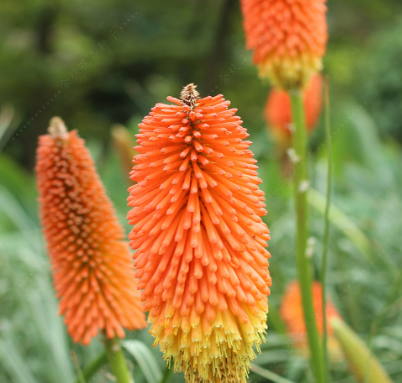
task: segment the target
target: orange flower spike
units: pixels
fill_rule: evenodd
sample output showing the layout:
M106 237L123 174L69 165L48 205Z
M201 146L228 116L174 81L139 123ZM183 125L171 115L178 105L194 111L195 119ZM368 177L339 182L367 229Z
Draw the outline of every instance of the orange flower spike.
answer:
M222 95L200 99L194 85L190 84L183 89L180 100L172 97L167 98L172 104L158 103L140 125L137 150L140 154L134 157L135 166L131 173L131 179L138 183L130 188L129 206L134 207L128 214L129 223L135 226L129 236L131 247L137 250L135 254L139 288L143 289L141 297L150 313L148 319L152 325L150 331L168 361L173 357L175 372L183 372L188 382L245 382L251 359L255 359L254 344L259 352L259 346L264 339L268 307L267 296L270 292L271 279L268 270L269 252L265 249L270 232L260 217L265 215L264 193L257 188L261 181L257 176L254 155L248 148L252 142L244 140L249 136L234 108L228 109L230 102L225 100Z
M37 162L36 169L40 208L40 215L51 263L55 289L59 299L60 315L65 314L65 321L69 333L75 342L89 344L92 338L96 336L99 330L104 331L109 338L126 336L122 327L132 330L146 327L145 317L136 284L129 248L123 241L124 232L116 217L112 205L96 172L92 158L75 130L68 133L61 118L55 117L50 121L49 134L40 137L37 152Z
M292 134L291 129L291 124L292 120L291 115L291 104L289 94L285 91L272 88L269 95L265 106L264 115L268 125L277 141L286 143L288 147L291 143L291 138ZM304 104L306 128L310 133L316 126L320 116L322 105L322 100L323 80L321 75L315 74L310 80L308 85L304 91Z
M307 340L307 336L303 313L300 286L298 281L294 281L288 284L281 302L280 313L289 333L293 339L295 346L301 349L308 350ZM339 360L341 352L340 347L333 334L333 330L329 320L335 317L342 318L330 299L327 299L326 306L327 327L328 335L328 347L330 356L334 359ZM324 333L323 324L322 285L315 280L312 285L312 289L313 303L318 332L321 337Z
M271 80L274 86L288 90L302 88L313 74L321 70L322 66L322 58L325 52L327 39L326 7L325 0L240 0L244 19L243 24L245 32L247 49L253 50L253 61L258 67L260 76Z

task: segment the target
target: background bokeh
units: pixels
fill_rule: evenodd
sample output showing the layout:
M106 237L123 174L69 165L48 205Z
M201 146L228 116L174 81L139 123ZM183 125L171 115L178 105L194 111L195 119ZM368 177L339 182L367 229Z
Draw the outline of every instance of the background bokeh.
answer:
M168 94L177 98L183 85L194 81L203 96L222 93L238 110L250 135L267 199L268 215L265 219L272 232L270 269L273 281L267 342L256 363L296 382L308 382L311 377L305 358L294 351L282 334L276 313L286 284L295 278L294 249L294 220L289 177L281 173L274 144L262 115L270 85L260 80L245 48L239 2L234 0L152 0L137 2L123 0L79 1L8 0L0 2L0 248L0 382L73 382L75 374L69 350L74 349L82 366L100 350L100 340L85 348L71 343L65 332L51 284L49 264L38 222L34 168L37 136L45 133L51 116L60 115L70 129L77 129L90 148L107 191L117 208L122 224L127 226L125 218L128 178L112 143L111 126L123 123L134 135L138 124L156 102L164 102ZM398 0L329 0L328 5L329 41L324 72L330 77L330 108L333 138L334 182L333 213L331 217L329 292L334 303L347 323L367 342L372 324L383 311L385 318L372 340L372 349L395 382L402 382L402 283L400 278L402 267L402 16L402 3ZM317 275L322 234L326 168L325 133L321 122L310 140L310 171L313 191L310 197L313 264ZM331 366L334 382L355 383L345 364L341 362ZM140 363L132 359L136 383L146 382ZM151 346L152 340L146 331L128 335ZM102 370L93 381L108 382L107 370ZM160 368L165 367L159 351L152 349ZM393 288L397 299L387 306L387 298ZM251 381L262 380L251 372Z

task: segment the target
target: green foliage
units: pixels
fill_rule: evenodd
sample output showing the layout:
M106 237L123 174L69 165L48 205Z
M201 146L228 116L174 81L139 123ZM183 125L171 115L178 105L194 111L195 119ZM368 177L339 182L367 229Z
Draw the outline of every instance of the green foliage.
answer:
M335 186L333 204L334 215L331 227L329 254L329 291L335 305L349 324L367 341L371 325L383 307L384 300L401 267L400 255L402 248L400 240L402 203L400 193L402 185L401 152L394 145L380 142L376 134L361 140L358 158L336 154L334 166L339 169L334 180ZM0 192L1 227L0 248L1 267L0 274L0 364L8 367L0 369L0 381L9 382L53 382L62 370L65 382L72 382L75 374L69 350L74 348L82 367L90 362L102 347L99 341L93 342L89 348L73 345L66 335L62 320L57 315L58 309L51 282L48 262L41 233L37 224L34 179L2 154L0 162L12 165L0 167L0 179L5 180ZM293 210L290 198L290 184L279 177L272 157L258 147L259 141L268 142L252 136L259 161L260 173L267 196L268 214L267 221L273 234L270 246L273 257L269 268L274 281L270 306L278 310L280 297L286 284L296 277L293 249ZM267 342L263 347L263 354L257 358L256 364L295 382L305 382L309 375L306 363L295 354L287 337L277 333L273 323L268 332ZM396 367L402 358L402 335L399 330L402 320L399 300L388 310L385 320L374 337L373 350L395 382L402 381L402 371ZM318 272L322 233L322 200L325 189L325 147L321 146L310 166L314 178L313 187L316 191L310 195L312 237L317 238L314 254L316 277ZM112 149L104 160L96 145L90 144L108 194L116 203L122 224L127 210L125 206L126 186L118 184L123 175ZM334 153L341 151L367 124L367 119L357 113L350 116L349 128L334 134ZM128 338L143 342L153 354L159 369L164 367L160 352L151 348L153 340L145 330L128 334ZM135 382L150 381L142 371L142 361L134 359ZM334 377L345 378L349 373L345 364L335 364L330 366ZM95 376L96 383L105 381L106 366ZM371 148L375 148L375 162L370 155ZM181 380L182 376L174 375L174 380ZM249 378L259 380L252 372ZM348 116L348 106L342 112ZM22 361L24 368L19 367Z
M357 94L359 101L363 103L371 112L381 130L385 134L390 134L395 137L400 141L402 140L402 74L400 69L402 65L402 42L400 37L402 33L402 17L395 24L380 32L373 36L372 52L360 69L357 75L357 80L363 85Z
M129 341L124 341L123 346L128 352L138 363L148 383L159 383L162 378L162 373L154 357L147 346L143 343L134 339Z
M142 3L125 0L88 1L84 3L61 1L26 0L19 2L0 2L0 69L0 105L4 106L0 115L0 217L0 383L71 383L77 378L69 350L74 350L83 373L104 347L98 338L86 348L72 343L66 333L53 290L48 259L37 216L36 191L33 174L37 136L44 133L50 118L55 115L63 117L70 129L77 129L87 141L108 194L116 206L121 223L128 229L126 218L127 179L111 146L109 128L114 123L124 123L135 134L139 122L156 102L163 102L167 95L178 96L182 86L190 82L198 83L202 95L223 93L239 111L252 140L269 214L265 219L272 233L270 270L273 280L267 340L254 364L293 382L302 383L312 381L306 359L295 351L283 330L278 313L282 294L287 283L296 277L294 247L294 216L291 198L291 181L282 174L271 137L267 133L262 114L269 86L259 80L249 52L245 50L238 2L207 0L152 0ZM334 188L328 258L328 289L332 300L346 322L368 344L372 324L382 318L372 340L372 350L394 382L402 382L402 286L393 287L400 277L402 246L402 151L399 143L402 138L401 22L398 18L402 5L399 0L328 2L330 35L325 67L330 78L334 171ZM310 139L311 156L309 165L313 192L309 195L310 217L314 274L318 278L322 245L324 199L326 180L326 146L322 123ZM126 334L132 352L124 351L136 383L158 383L166 365L147 330ZM330 364L332 380L341 383L355 382L344 362ZM102 366L89 382L108 383L108 366ZM218 28L225 12L229 12L226 33L218 38ZM249 380L254 383L261 380L252 367ZM397 299L389 303L386 299L392 289ZM184 382L182 375L174 374L171 381Z

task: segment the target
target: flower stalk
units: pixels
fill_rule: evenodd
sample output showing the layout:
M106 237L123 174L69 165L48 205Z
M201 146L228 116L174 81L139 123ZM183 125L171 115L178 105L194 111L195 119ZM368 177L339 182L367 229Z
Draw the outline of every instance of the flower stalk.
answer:
M303 99L301 90L294 90L290 93L292 108L292 112L294 128L293 136L294 162L294 193L296 217L296 249L298 276L301 288L303 310L310 352L311 363L316 382L318 383L325 382L323 364L323 360L314 312L311 288L312 281L310 271L310 263L306 256L306 252L308 233L308 210L307 193L308 187L307 164L307 133L305 127L305 119L304 114Z
M112 372L116 379L116 383L134 383L130 373L121 347L117 338L111 338L113 339L105 338L105 346L110 367Z
M327 147L328 164L327 173L327 180L326 203L324 218L324 224L323 247L321 261L321 270L320 274L322 287L322 303L323 307L326 307L326 281L329 238L329 214L331 202L332 180L332 164L331 141L330 116L329 113L329 82L327 76L325 83L325 124ZM327 319L326 312L324 309L323 314L323 339L322 343L323 353L324 371L327 381L330 381L328 363L327 333Z

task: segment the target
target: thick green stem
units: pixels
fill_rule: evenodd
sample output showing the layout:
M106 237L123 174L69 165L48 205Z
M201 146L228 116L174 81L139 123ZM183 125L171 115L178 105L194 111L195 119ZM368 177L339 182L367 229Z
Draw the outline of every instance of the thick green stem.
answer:
M294 181L294 192L296 216L296 240L297 262L298 275L301 291L304 316L310 351L311 363L316 383L321 383L325 382L325 378L323 366L323 359L313 306L311 287L310 263L306 255L306 250L308 235L308 213L307 192L308 188L307 165L307 134L305 126L305 121L302 92L293 90L290 94L292 106L292 112L294 128L293 137L294 159L295 163L293 175Z
M105 339L105 345L110 366L112 372L116 379L116 383L133 383L133 379L131 376L127 366L125 358L118 339L114 338L115 339Z
M324 371L326 379L329 383L330 379L328 364L327 337L327 328L326 305L326 285L327 263L328 252L329 232L329 214L331 202L332 180L332 165L331 142L330 117L329 112L329 82L327 77L325 84L325 125L327 145L328 168L327 173L327 180L326 203L324 218L324 231L322 248L321 267L322 300L323 314L322 312L323 322L323 341L322 343L323 353Z

